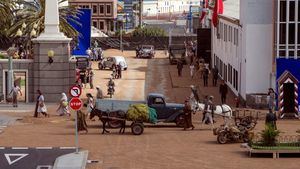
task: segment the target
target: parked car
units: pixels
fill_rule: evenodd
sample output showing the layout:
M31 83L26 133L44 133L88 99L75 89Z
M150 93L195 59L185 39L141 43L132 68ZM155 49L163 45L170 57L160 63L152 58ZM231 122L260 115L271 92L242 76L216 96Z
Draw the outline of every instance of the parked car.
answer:
M184 123L184 119L183 110L184 106L183 104L173 103L166 103L164 95L157 93L149 93L146 100L145 101L141 101L119 100L111 100L97 99L96 102L96 108L103 111L111 110L109 111L120 110L126 112L131 104L137 104L139 103L146 104L150 107L156 110L158 122L173 123L174 123L178 126L182 127ZM110 127L119 127L114 122L114 125L109 123Z
M98 66L98 67L100 70L108 68L111 69L113 68L113 65L118 65L120 64L122 68L122 70L127 70L127 66L128 68L125 58L122 56L113 56L109 57L105 57L102 61L99 61Z
M183 45L170 45L168 49L168 53L167 53L169 60L170 64L177 64L178 59L179 60L184 64L186 64L187 63L186 58L186 47Z
M153 45L143 45L141 46L140 46L137 53L136 52L136 57L139 58L153 58L155 56L155 52L154 47Z

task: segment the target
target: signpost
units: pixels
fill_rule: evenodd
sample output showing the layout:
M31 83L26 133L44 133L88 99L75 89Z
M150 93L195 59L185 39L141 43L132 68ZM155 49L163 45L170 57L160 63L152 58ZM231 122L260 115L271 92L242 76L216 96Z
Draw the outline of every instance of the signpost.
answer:
M76 111L75 116L75 139L76 149L76 153L80 152L79 151L78 134L78 127L77 123L78 123L77 111L80 110L83 104L82 100L78 97L81 95L82 91L80 87L76 86L72 86L69 91L69 92L72 97L72 98L69 103L70 108Z

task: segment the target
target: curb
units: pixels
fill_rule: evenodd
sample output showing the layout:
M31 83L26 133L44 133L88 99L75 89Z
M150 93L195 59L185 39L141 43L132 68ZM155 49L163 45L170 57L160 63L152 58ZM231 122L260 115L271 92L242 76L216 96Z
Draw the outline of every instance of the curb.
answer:
M54 164L53 169L85 169L87 162L88 155L88 151L87 150L85 151L80 151L80 152L76 154L77 153L72 153L61 156L56 159Z

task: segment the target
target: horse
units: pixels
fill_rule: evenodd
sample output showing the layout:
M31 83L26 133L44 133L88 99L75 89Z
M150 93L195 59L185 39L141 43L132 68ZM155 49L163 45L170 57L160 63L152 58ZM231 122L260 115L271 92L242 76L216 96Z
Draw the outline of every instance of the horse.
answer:
M224 118L224 121L226 125L232 117L233 115L233 114L232 110L230 106L225 104L221 104L223 105L216 105L214 110L214 114L225 117ZM197 111L202 111L202 113L205 109L205 104L200 102L199 99L198 94L197 94L195 89L192 86L192 93L189 100L189 104L190 104L192 109L195 113ZM210 111L212 110L207 110Z
M102 134L106 133L110 133L110 131L106 130L106 123L110 121L114 121L115 119L110 118L109 115L109 114L113 112L107 111L102 111L98 109L94 108L93 107L90 113L90 119L92 119L96 116L98 116L101 121L103 125L102 126ZM116 111L117 114L117 118L124 118L124 120L117 120L121 122L121 127L119 131L119 134L124 134L126 125L126 121L125 119L126 115L125 112L121 111Z

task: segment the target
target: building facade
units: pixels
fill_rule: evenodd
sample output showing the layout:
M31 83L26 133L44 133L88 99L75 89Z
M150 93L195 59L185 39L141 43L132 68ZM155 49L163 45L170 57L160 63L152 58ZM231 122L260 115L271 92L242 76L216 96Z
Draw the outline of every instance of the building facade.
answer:
M87 8L91 9L92 15L92 22L91 20L92 26L93 26L100 30L104 32L114 31L116 26L115 22L117 17L117 0L69 0L69 4L76 7L81 8Z
M276 83L278 95L278 107L281 114L292 113L293 116L298 110L300 101L298 85L300 78L300 38L300 12L299 14L300 6L300 0L276 0L274 3L276 17L274 21L275 29L275 48L276 70Z
M201 0L143 0L143 14L147 16L153 16L161 14L176 13L188 13L189 9L190 9L190 5L195 6L200 6L200 3L203 1Z
M249 95L264 93L266 93L270 87L274 86L272 70L273 46L273 8L269 8L273 6L273 0L241 0L239 3L238 15L235 14L231 16L225 15L219 15L219 20L217 28L212 27L212 65L217 67L219 69L220 75L226 82L233 92L244 100L246 100ZM225 12L226 10L226 2L230 2L234 0L224 1Z

